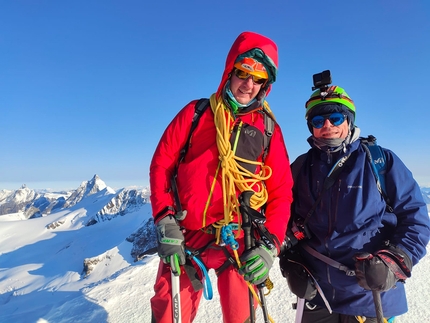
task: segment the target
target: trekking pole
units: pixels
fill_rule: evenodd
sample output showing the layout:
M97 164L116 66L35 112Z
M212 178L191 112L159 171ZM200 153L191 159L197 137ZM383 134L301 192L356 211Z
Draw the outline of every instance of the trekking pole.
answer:
M171 273L172 295L172 323L181 323L182 321L181 313L180 290L180 267L178 259L178 256L175 254L170 257Z
M299 298L298 296L297 301L296 312L295 323L301 323L302 321L303 314L304 310L305 300L304 298Z
M258 286L257 286L259 290L260 300L261 304L260 305L262 309L263 313L264 321L266 323L270 323L269 317L266 304L265 297L263 289L265 285L264 283L263 283Z
M252 248L251 225L251 221L247 212L244 212L243 208L241 208L242 218L242 227L244 231L244 238L245 250L248 250ZM255 318L254 303L253 294L251 290L249 290L249 296L250 318L250 323L255 323ZM250 195L249 198L247 194L245 197L246 192L244 192L239 196L239 201L241 205L249 205L250 199ZM247 198L247 202L245 202L246 197Z
M377 323L384 323L384 319L382 305L380 294L380 292L376 290L372 290L372 294L375 307L375 310L377 318ZM362 261L369 260L373 258L373 255L369 253L363 253L355 256L355 257L358 261Z
M253 247L253 243L252 239L251 228L252 225L250 216L247 211L247 208L250 208L250 199L254 192L252 191L245 191L240 194L239 201L241 206L242 222L242 227L244 231L245 250L249 250ZM265 323L270 323L263 289L264 287L264 283L257 286L260 296L260 305L262 309ZM250 304L250 318L251 322L255 322L255 317L252 292L250 290L249 294Z
M377 323L384 323L384 319L382 305L380 294L380 292L375 290L372 290L372 292L375 308L377 319Z

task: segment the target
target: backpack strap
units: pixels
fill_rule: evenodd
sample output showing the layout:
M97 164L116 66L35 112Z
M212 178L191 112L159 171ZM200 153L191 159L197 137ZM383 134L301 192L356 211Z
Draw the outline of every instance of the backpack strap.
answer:
M265 131L263 141L264 149L263 158L263 162L267 155L271 138L272 137L275 125L275 121L266 113L264 113L264 119Z
M377 144L376 139L373 135L370 135L366 138L360 137L361 144L366 152L367 156L372 167L373 174L374 174L378 190L382 196L385 201L387 206L387 210L392 213L394 209L390 206L391 202L386 192L385 178L386 168L386 157L384 152L381 147Z
M209 99L205 98L202 98L196 103L195 108L195 112L192 121L190 130L185 144L181 150L180 153L178 161L178 165L182 162L188 150L191 137L194 131L197 126L201 116L206 110L209 106Z
M176 207L176 212L182 212L182 207L181 205L176 181L178 168L180 163L182 162L188 150L192 134L195 129L196 128L200 118L209 105L209 99L203 98L196 103L195 108L195 112L192 121L191 126L186 142L183 147L180 151L178 160L175 166L170 180L171 186L172 191L174 196Z
M264 102L262 111L264 120L263 118L265 128L264 135L263 143L264 147L263 160L264 161L269 149L270 143L271 138L274 132L275 124L276 124L276 120L274 115L270 108L269 104L265 100Z

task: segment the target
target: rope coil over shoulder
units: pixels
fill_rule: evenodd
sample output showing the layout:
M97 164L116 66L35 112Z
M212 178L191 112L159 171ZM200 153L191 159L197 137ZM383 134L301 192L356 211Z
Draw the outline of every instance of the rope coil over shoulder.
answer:
M221 180L223 196L224 214L224 219L214 224L214 227L219 228L230 223L234 219L233 214L240 214L237 198L237 189L241 192L252 190L254 193L251 199L251 206L255 209L259 209L267 202L268 194L263 181L267 180L271 176L272 172L271 168L262 162L248 160L238 157L232 149L230 141L231 131L234 124L232 115L224 104L221 99L217 99L214 93L210 98L210 105L214 115L214 122L217 130L216 141L219 153L219 164L212 184L211 189L206 206L209 206L213 190L220 171L221 169ZM256 174L250 172L241 166L238 161L256 165L260 167L260 172ZM203 226L205 228L207 207L204 212ZM271 111L266 103L265 109ZM239 221L239 232L241 229ZM221 235L217 233L217 238ZM217 241L219 244L219 237Z

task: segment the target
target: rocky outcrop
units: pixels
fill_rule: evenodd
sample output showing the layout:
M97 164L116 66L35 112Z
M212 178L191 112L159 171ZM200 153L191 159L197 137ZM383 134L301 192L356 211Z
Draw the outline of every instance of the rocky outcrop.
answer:
M140 260L143 256L149 252L155 252L154 249L157 245L157 241L156 230L152 218L150 218L135 232L125 239L133 244L131 252L131 256L133 257L134 261Z

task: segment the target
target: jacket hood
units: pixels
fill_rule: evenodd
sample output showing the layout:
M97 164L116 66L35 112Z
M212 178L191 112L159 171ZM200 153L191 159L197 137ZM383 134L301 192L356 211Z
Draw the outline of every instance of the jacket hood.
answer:
M247 31L242 33L237 37L230 50L227 56L224 70L220 84L216 93L218 98L221 96L225 85L233 69L235 63L238 58L251 57L262 63L268 72L269 76L269 81L263 90L265 91L265 95L267 96L271 89L271 85L276 79L278 64L278 53L277 46L271 39L256 33Z

